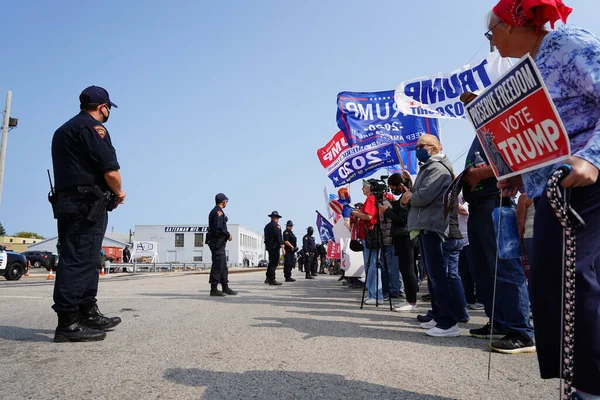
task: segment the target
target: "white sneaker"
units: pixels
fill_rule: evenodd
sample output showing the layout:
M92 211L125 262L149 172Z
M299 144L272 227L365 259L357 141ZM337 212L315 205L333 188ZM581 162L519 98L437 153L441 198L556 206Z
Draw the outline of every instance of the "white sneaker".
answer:
M482 310L486 307L483 304L479 303L475 302L477 303L468 304L467 307L471 310Z
M378 300L378 301L374 298L368 298L364 303L364 304L371 305L379 304L383 304L383 300L381 299Z
M442 329L435 327L432 328L426 331L426 335L434 337L456 337L460 336L460 330L457 324L448 329Z
M402 304L396 305L393 309L393 311L400 312L418 312L418 308L416 304L414 305L408 304L410 303L404 303L406 304Z
M436 324L437 324L435 320L432 319L431 321L425 323L421 323L420 326L421 328L429 330L433 328L435 328Z

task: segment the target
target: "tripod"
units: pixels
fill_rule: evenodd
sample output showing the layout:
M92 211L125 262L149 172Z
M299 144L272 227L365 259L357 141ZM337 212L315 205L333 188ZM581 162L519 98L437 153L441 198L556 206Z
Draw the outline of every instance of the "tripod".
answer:
M378 292L380 271L382 268L382 264L380 261L380 250L383 250L383 236L380 221L380 213L377 207L377 222L373 228L375 231L375 242L377 245L381 245L381 248L367 249L365 244L363 251L368 251L368 261L365 266L365 284L362 295L360 309L363 309L365 293L367 289L368 283L369 269L374 250L376 258L375 260L376 284L376 293ZM389 273L386 256L383 256L383 268L386 275L386 281L389 299L390 311L392 311L393 307L391 297L389 294ZM375 297L376 301L375 306L379 307L379 300L377 294Z

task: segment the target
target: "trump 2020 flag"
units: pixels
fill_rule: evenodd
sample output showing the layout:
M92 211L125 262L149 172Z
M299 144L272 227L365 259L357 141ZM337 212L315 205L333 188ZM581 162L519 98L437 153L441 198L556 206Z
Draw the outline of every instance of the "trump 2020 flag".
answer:
M316 210L317 215L317 219L316 223L322 243L325 244L331 241L335 241L334 236L333 229L333 225L324 217Z

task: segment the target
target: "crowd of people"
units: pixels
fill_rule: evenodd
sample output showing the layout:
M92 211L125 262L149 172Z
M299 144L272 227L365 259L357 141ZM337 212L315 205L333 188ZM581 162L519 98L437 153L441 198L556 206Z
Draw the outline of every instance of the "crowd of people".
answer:
M469 320L469 310L483 309L489 321L486 325L469 331L472 337L491 339L491 349L505 354L537 352L542 378L566 378L566 392L573 388L572 399L600 399L600 250L598 246L600 209L600 184L597 177L600 164L600 40L589 31L566 24L550 31L545 25L560 20L564 23L572 10L558 0L501 0L489 15L487 36L503 57L520 58L528 54L533 58L569 136L572 155L565 163L569 172L560 185L567 190L571 207L585 220L586 226L575 234L577 252L571 255L575 262L575 298L562 299L565 262L563 255L564 233L546 192L546 185L551 175L561 164L538 169L504 181L497 181L478 139L474 138L468 153L462 181L462 194L446 219L443 209L443 194L455 178L454 170L436 136L423 135L416 146L420 170L413 184L407 175L395 174L389 177L388 186L396 198L391 201L380 195L374 181L365 181L363 189L366 198L361 208L352 212L356 225L356 239L362 243L366 274L367 304L381 302L388 296L402 298L393 309L400 312L417 312L414 247L418 247L427 277L430 300L427 312L416 316L427 335L434 337L455 337L460 335L459 325ZM493 213L498 209L515 213L523 252L523 257L499 257ZM564 309L575 305L574 321L568 316L563 327ZM466 92L460 98L467 105L477 94ZM382 278L382 264L373 260L385 260L387 271ZM483 159L483 163L475 162L477 152ZM382 232L384 240L378 240L377 231Z

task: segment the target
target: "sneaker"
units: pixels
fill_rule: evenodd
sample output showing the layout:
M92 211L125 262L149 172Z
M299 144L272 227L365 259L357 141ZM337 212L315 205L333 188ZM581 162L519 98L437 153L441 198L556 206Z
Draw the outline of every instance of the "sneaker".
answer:
M475 303L469 304L467 305L468 309L473 310L484 310L484 308L485 308L483 304L477 302Z
M429 330L430 329L434 328L437 324L433 319L428 322L424 323L421 323L420 326L421 328Z
M440 328L434 327L426 331L426 335L434 337L456 337L460 336L460 330L456 324L450 328L446 329L442 329Z
M490 338L490 333L493 340L497 340L501 339L505 336L502 334L495 328L493 334L491 334L491 324L489 321L486 325L481 328L469 330L470 335L477 338L488 339Z
M381 299L377 300L374 298L368 298L364 303L369 305L382 304L383 304L383 300Z
M408 304L410 303L406 303L404 304L398 305L393 308L393 311L400 312L418 312L418 308L416 304L414 305Z
M417 320L422 323L426 323L431 321L432 319L433 321L433 317L430 311L425 315L419 315L417 316Z
M508 354L531 353L536 353L536 347L534 342L532 338L516 332L511 332L499 340L491 343L490 348L497 352Z

